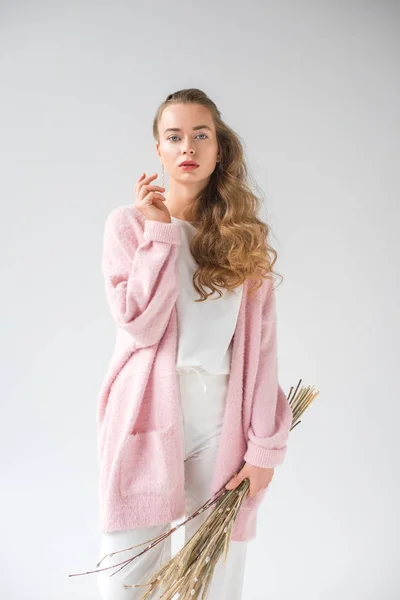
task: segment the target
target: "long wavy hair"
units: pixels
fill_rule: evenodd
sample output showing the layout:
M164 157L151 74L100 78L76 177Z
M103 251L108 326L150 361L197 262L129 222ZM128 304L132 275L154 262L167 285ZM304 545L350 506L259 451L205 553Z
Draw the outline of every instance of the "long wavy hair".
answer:
M220 112L215 103L200 89L188 88L168 95L158 108L153 123L153 135L156 142L160 143L159 122L165 108L172 104L185 103L197 103L209 109L215 124L220 157L207 185L195 198L192 208L192 222L197 226L197 231L191 240L190 251L198 265L193 277L193 284L200 296L195 302L204 301L215 292L222 296L220 288L231 290L239 286L247 279L254 279L254 285L249 290L249 295L261 287L264 279L271 278L276 274L273 267L277 259L277 253L269 244L270 226L257 217L261 206L261 199L250 188L248 169L245 163L243 147L240 136L222 120ZM208 292L203 286L207 287L212 291Z

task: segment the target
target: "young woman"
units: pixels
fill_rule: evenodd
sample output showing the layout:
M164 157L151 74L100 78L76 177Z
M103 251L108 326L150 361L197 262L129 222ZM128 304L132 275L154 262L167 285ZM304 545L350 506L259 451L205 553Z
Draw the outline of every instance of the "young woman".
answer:
M276 305L272 274L277 253L268 245L269 226L257 217L260 201L247 184L247 172L239 137L223 120L214 102L199 89L184 89L168 96L158 109L152 125L158 157L169 178L168 188L154 184L157 174L142 173L135 186L135 204L114 208L106 219L102 264L107 298L117 334L113 356L99 396L97 417L99 437L100 501L101 556L140 544L170 530L172 521L190 514L223 487L234 488L247 477L251 488L238 513L232 533L227 562L218 562L208 597L212 600L237 600L241 598L247 542L255 537L257 512L276 467L283 462L292 419L291 409L279 384L277 370ZM170 536L113 576L111 569L97 574L102 600L137 599L149 588L127 586L146 582L171 556ZM189 522L184 533L186 542L209 514L208 510ZM139 547L102 562L103 568L123 561L144 549Z

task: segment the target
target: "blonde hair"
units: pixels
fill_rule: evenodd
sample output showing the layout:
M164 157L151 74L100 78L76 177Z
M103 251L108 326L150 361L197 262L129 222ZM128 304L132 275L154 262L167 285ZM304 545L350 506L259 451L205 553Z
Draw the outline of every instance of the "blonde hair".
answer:
M153 137L159 144L160 140L158 125L164 109L172 104L187 103L197 103L209 109L215 124L220 159L207 185L196 197L192 209L192 222L197 226L197 231L191 240L190 251L199 266L193 276L193 285L200 295L199 301L204 301L216 291L220 298L222 294L218 288L233 289L239 286L248 278L255 279L255 285L250 289L249 294L262 286L263 279L271 278L275 273L272 268L277 259L277 252L268 244L269 225L258 218L261 201L250 189L248 172L244 159L244 151L239 135L222 120L220 112L214 102L201 90L190 87L168 95L158 108L153 123ZM203 286L208 287L211 291L207 292Z

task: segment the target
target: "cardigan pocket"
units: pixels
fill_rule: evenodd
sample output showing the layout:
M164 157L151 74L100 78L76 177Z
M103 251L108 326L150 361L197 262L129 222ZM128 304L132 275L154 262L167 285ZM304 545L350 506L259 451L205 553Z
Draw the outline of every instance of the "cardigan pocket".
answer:
M132 433L128 434L124 441L120 456L119 467L119 480L120 494L124 497L132 495L145 493L154 494L165 494L177 486L180 470L177 465L177 459L174 447L180 433L177 429L177 425L173 424L166 428L158 430L150 430L146 432Z

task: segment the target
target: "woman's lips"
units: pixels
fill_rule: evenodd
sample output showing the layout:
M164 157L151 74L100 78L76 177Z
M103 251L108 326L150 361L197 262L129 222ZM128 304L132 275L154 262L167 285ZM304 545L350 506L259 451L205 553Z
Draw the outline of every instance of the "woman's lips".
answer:
M190 164L192 165L182 165L179 167L183 170L188 171L193 170L199 167L197 166L199 165Z

